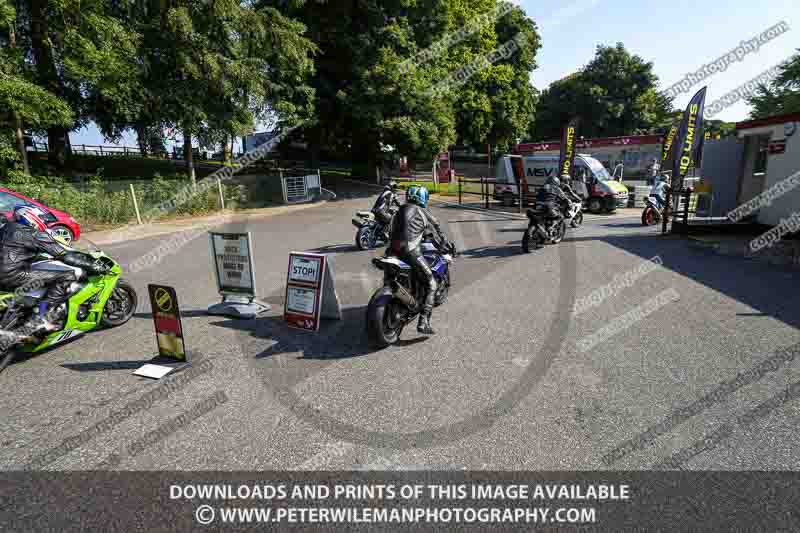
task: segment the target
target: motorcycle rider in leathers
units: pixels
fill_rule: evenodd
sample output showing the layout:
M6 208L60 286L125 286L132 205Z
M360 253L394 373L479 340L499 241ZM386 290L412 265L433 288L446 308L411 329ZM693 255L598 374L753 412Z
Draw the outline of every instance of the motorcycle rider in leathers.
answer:
M400 204L397 198L397 193L399 189L397 183L393 181L388 185L384 189L377 199L371 211L375 216L376 220L380 223L384 236L387 240L393 214L391 212L393 208L400 208Z
M55 239L48 230L43 218L45 214L41 209L32 206L18 205L14 210L12 219L5 224L0 232L0 288L9 291L19 290L22 294L39 289L46 289L38 310L27 323L17 330L19 334L4 332L5 336L32 338L58 328L48 320L48 310L54 310L68 299L68 286L77 279L74 270L57 271L35 270L30 267L36 258L42 254L48 254L57 260L69 265L101 273L108 270L102 263L97 262L89 255L68 248Z
M536 203L544 207L547 213L547 219L549 222L547 229L548 234L564 217L562 209L562 203L569 201L569 196L563 189L567 181L562 182L555 174L548 178L543 186L537 194ZM575 197L577 197L570 187L569 191ZM561 179L567 180L569 176L565 176Z
M411 265L419 281L427 287L423 309L419 316L419 320L417 329L419 333L430 335L435 333L430 324L431 315L434 305L435 295L438 287L432 271L421 251L421 244L425 235L432 235L435 246L440 250L455 251L453 244L446 238L437 219L426 209L429 194L426 188L414 186L408 189L406 197L407 201L396 214L392 223L391 240L391 252L402 260Z

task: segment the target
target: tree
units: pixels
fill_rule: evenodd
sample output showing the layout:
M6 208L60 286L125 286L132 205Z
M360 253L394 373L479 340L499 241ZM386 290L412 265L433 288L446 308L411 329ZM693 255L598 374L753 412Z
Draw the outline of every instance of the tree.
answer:
M646 131L664 122L672 111L672 101L657 91L658 78L653 72L653 64L627 51L621 42L612 47L599 45L594 60L578 72L552 84L542 93L537 110L537 119L533 137L541 140L557 138L564 123L576 115L584 119L581 128L581 134L590 137L630 135L640 131Z
M768 85L760 84L755 95L747 99L752 108L749 118L756 119L776 115L800 112L800 54L796 54L787 62L780 67L780 74Z
M287 125L306 118L310 115L311 90L305 82L313 67L311 56L316 49L304 35L305 26L270 8L261 8L234 0L220 0L213 2L196 2L188 0L169 0L146 2L143 9L132 12L130 24L142 37L137 54L137 78L140 89L139 106L127 108L108 106L97 116L105 135L114 136L129 128L135 129L141 147L150 151L162 148L164 128L177 129L181 133L187 172L193 184L196 182L192 146L195 139L203 149L222 145L225 152L231 138L251 130L259 118L267 113L278 114Z
M25 70L23 51L17 45L16 18L16 9L9 3L4 1L0 6L0 44L4 44L0 52L0 169L3 173L16 163L20 162L25 173L30 173L23 133L23 125L35 129L41 129L57 126L65 126L71 123L73 118L72 112L66 103L51 93L32 83L26 78L30 73ZM7 133L14 131L14 148Z
M91 118L90 95L98 95L121 106L136 100L132 84L135 62L136 36L112 15L108 2L97 0L21 0L16 3L16 39L30 81L67 103L72 111L73 121L69 124L54 123L46 128L51 161L62 166L69 154L69 131L84 126Z
M720 120L714 120L704 119L703 123L703 127L706 133L710 134L712 138L732 136L736 134L736 122L727 122Z
M517 43L509 48L515 52L509 57L496 62L470 79L469 83L458 91L454 104L457 120L456 127L460 144L479 146L489 145L508 148L525 135L534 119L537 92L530 82L530 74L536 67L535 56L541 45L535 24L520 8L516 8L497 20L496 24L486 30L492 37L477 49L472 45L472 52L484 55L509 43ZM453 61L452 66L457 69L458 63Z
M339 2L310 1L289 3L275 0L261 3L279 7L283 12L304 22L309 27L309 35L320 49L312 83L315 90L315 122L303 131L311 147L311 165L316 166L320 151L329 147L349 147L355 176L371 176L384 155L383 148L390 146L411 159L428 162L459 138L480 144L494 137L506 141L523 132L531 118L533 92L528 80L538 42L534 24L518 9L498 21L485 24L465 39L424 59L418 55L449 33L461 29L480 15L488 15L498 4L497 0L466 2L451 0L354 0ZM480 71L462 85L454 84L452 90L439 92L432 89L464 66L487 54L520 32L529 39L521 51Z

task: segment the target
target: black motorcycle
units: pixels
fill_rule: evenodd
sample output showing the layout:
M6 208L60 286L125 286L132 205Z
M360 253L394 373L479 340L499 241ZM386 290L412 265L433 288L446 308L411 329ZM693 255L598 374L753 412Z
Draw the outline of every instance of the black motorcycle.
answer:
M387 243L385 234L389 229L377 219L372 211L357 211L356 216L351 219L352 224L358 229L355 237L355 244L359 250L368 250L377 247L380 243ZM390 213L393 217L396 210L391 210Z
M565 235L567 227L567 223L565 219L556 224L552 224L548 214L547 207L542 204L537 203L534 209L528 209L526 213L529 220L529 224L523 236L522 243L522 249L524 253L531 253L532 247L537 247L547 244L557 244L561 242Z
M421 312L427 288L418 282L411 266L398 258L391 256L372 258L373 265L384 272L384 283L373 295L367 307L367 330L370 341L381 349L397 342L405 326L412 322ZM437 290L433 304L438 307L447 300L451 283L450 276L450 266L456 253L454 246L449 246L446 253L442 253L431 242L423 242L422 247L423 255L429 264L437 282Z

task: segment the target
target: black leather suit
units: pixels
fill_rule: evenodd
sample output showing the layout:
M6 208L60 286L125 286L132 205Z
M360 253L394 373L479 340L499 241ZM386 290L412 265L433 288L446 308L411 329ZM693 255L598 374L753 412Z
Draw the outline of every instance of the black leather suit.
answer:
M31 270L30 265L39 254L46 253L69 265L90 269L94 268L94 261L89 255L67 249L48 233L37 231L30 227L9 220L0 231L0 288L9 291L20 289L25 292L41 289L47 289L42 301L49 302L52 309L68 299L67 288L76 278L74 271L51 271Z
M429 315L433 309L437 285L433 272L423 256L420 245L426 235L433 235L434 244L440 249L448 242L442 231L438 220L428 211L415 204L406 203L399 209L394 218L391 235L391 250L393 254L412 266L418 280L425 284L428 288L423 306L423 313Z
M394 207L400 208L400 204L394 191L390 190L384 190L377 199L372 209L372 211L376 218L383 226L384 230L388 230L390 224L392 219L391 209Z
M537 194L536 203L546 209L547 213L547 217L554 225L563 219L562 204L569 199L568 195L562 190L561 180L551 175Z

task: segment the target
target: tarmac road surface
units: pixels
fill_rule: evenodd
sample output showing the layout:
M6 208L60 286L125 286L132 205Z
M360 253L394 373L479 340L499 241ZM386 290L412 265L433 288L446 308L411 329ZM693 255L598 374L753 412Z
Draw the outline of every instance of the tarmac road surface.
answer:
M420 337L410 325L397 346L375 351L366 341L363 320L366 304L381 278L368 260L382 251L355 251L351 214L371 206L372 199L363 196L228 227L253 232L258 292L274 309L253 322L206 316L206 307L218 301L207 236L202 232L149 268L129 275L141 298L137 317L121 328L93 333L43 355L14 363L0 377L0 467L5 469L244 470L283 469L460 469L537 470L650 469L673 457L687 469L798 469L798 407L790 386L800 379L798 272L690 249L684 241L640 226L637 214L591 216L561 244L523 255L519 244L526 221L513 214L456 209L442 204L432 208L464 253L455 262L450 300L433 314L437 336ZM157 353L146 284L163 283L177 288L189 348L196 352L195 368L207 360L213 365L145 405L117 413L162 385L131 373ZM289 330L280 319L289 251L313 250L331 253L344 320L325 322L317 335ZM164 236L108 245L105 250L126 266L170 239ZM594 305L575 315L572 308L597 290ZM697 443L720 428L726 428L704 448Z

